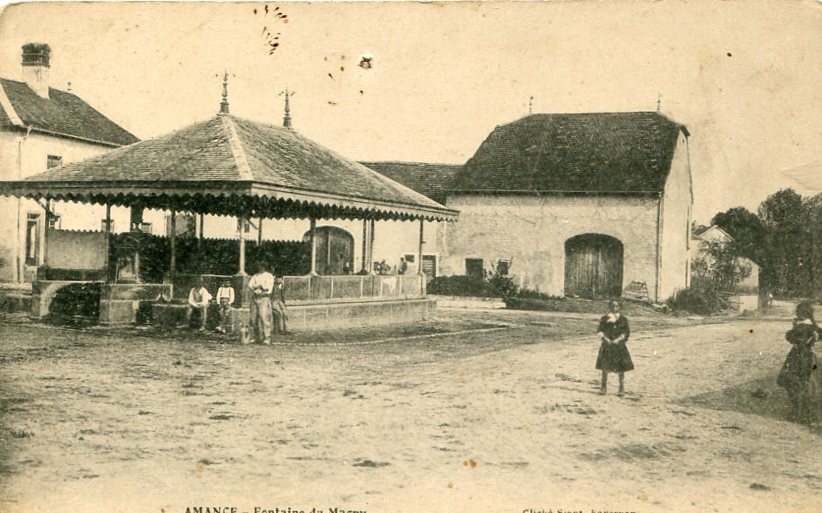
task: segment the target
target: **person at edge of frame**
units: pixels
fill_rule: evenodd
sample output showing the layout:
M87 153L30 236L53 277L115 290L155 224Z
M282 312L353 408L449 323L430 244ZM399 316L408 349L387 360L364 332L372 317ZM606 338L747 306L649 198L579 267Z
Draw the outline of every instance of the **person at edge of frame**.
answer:
M805 423L820 422L818 408L816 404L822 391L818 386L822 371L818 367L818 363L813 350L814 344L822 338L822 331L815 321L813 307L809 301L801 301L796 308L796 316L793 321L793 327L785 333L785 338L792 346L780 370L777 380L777 385L785 389L788 394L790 402L789 420Z
M624 373L633 370L634 366L626 344L630 335L630 330L628 319L621 313L622 301L612 298L609 302L609 313L603 316L600 320L597 334L601 341L595 367L602 372L600 391L602 395L607 393L607 376L609 372L618 373L619 381L619 388L618 395L622 397L625 393L624 382Z
M264 264L260 263L255 265L255 272L249 280L248 287L251 291L250 314L251 327L255 342L263 344L270 344L271 340L272 324L272 314L271 295L274 285L274 276L267 271Z

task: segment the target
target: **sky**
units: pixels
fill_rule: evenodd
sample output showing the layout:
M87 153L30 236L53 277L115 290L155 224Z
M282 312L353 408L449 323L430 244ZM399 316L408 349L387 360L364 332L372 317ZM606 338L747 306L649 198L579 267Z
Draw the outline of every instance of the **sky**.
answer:
M822 3L812 0L755 2L663 0L654 2L390 3L123 4L33 3L7 6L0 16L0 76L21 79L20 47L27 42L46 42L52 47L51 86L68 88L141 139L161 135L215 115L219 107L223 71L229 72L229 101L232 115L274 124L282 123L284 88L296 91L291 101L293 126L304 135L351 159L464 163L494 128L527 115L531 96L534 113L656 111L688 126L697 222L707 222L714 213L739 205L754 210L766 196L789 185L805 195L822 191ZM364 56L371 58L371 68L358 66Z

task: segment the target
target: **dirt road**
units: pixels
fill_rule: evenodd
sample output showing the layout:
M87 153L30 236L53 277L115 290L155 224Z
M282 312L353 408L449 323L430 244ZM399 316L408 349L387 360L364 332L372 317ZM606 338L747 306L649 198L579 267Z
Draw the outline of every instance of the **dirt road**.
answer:
M338 511L522 512L527 511L822 511L822 437L785 420L786 396L773 383L787 346L782 337L788 323L747 321L667 328L638 320L630 345L637 370L627 375L628 397L597 396L596 340L571 333L562 341L551 335L562 320L544 313L439 312L444 323L508 322L508 329L384 342L329 335L327 344L293 342L269 347L232 345L194 337L162 338L98 330L82 331L1 323L0 422L0 512L148 511L182 513L195 508L236 507L238 513L267 510ZM583 316L574 321L586 333L591 320Z

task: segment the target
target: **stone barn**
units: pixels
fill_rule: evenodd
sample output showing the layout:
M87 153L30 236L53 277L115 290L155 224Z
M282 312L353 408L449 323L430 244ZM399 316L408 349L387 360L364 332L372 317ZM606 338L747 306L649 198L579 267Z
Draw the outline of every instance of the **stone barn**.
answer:
M482 275L500 266L509 271L521 286L551 295L593 298L624 296L662 301L690 283L689 242L693 200L687 128L657 112L620 113L535 114L495 128L465 165L455 172L444 173L432 179L444 182L438 189L446 188L445 205L460 212L459 221L443 227L437 238L438 267L442 275ZM398 173L393 173L392 178L414 187ZM368 163L380 171L386 164Z

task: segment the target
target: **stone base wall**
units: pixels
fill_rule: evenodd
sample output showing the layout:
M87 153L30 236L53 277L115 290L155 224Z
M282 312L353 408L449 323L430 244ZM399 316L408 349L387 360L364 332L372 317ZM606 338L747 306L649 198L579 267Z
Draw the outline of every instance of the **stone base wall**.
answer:
M287 309L288 318L287 326L290 331L300 332L313 331L325 331L340 328L346 328L416 322L427 319L433 313L436 303L429 298L383 301L335 302L289 305ZM187 305L174 303L172 304L154 304L152 316L155 324L167 327L185 327ZM238 334L241 327L250 325L249 312L248 307L232 307L229 331ZM216 308L209 310L209 324L213 325L219 317Z

